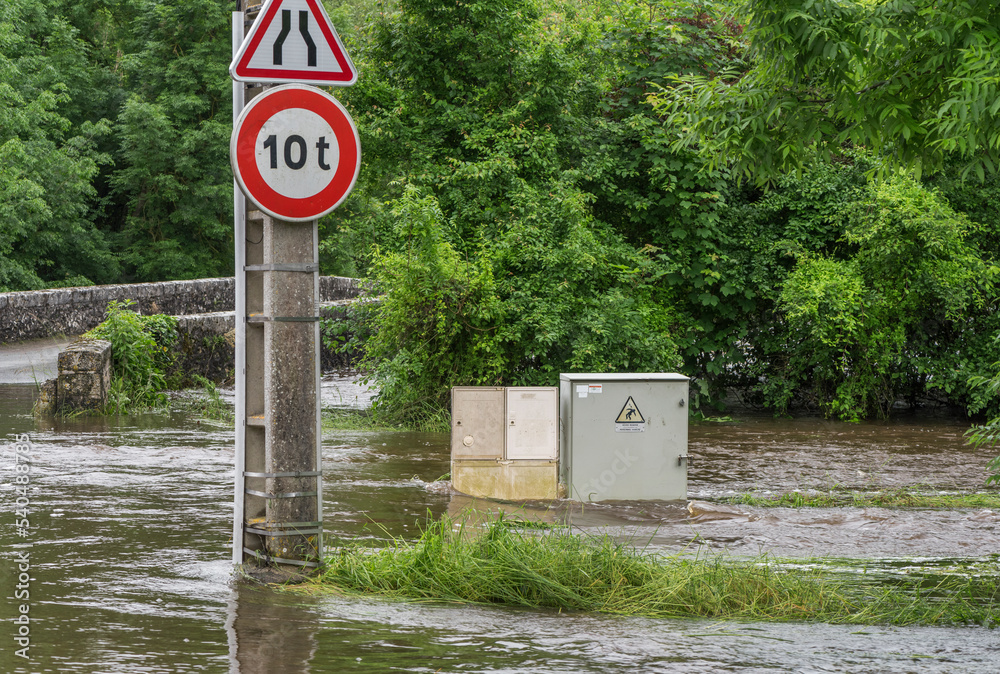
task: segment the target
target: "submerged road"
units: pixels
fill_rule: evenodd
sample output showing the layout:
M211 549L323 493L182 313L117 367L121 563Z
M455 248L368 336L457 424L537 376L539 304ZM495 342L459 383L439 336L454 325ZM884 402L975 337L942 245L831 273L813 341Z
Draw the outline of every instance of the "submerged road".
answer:
M15 383L41 383L56 376L58 371L58 353L77 338L60 336L36 339L23 342L0 345L0 384Z
M337 593L299 594L234 579L230 547L233 510L233 426L187 413L48 417L32 415L33 385L0 385L0 545L9 563L0 566L0 596L17 593L15 551L29 551L30 660L24 670L88 674L117 671L490 672L561 674L603 674L720 672L744 674L965 674L996 671L1000 653L996 630L972 626L907 627L645 618L582 612L390 599ZM599 543L605 534L651 554L758 559L761 554L815 567L818 558L833 558L822 573L876 574L888 584L907 577L938 578L950 573L977 574L994 583L1000 514L983 509L769 508L742 506L732 519L691 519L685 501L580 503L561 501L508 506L522 517L566 525ZM965 445L966 419L921 417L855 424L814 418L784 419L751 414L729 422L690 425L690 497L717 501L739 493L893 489L971 493L982 489L985 465L994 451ZM465 519L468 532L501 507L452 493L439 479L451 467L449 433L326 429L323 438L324 527L329 551L356 546L375 549L414 539L446 513ZM13 438L29 435L31 464L25 479L31 528L18 532L15 474L18 454ZM356 378L324 377L324 407L369 407ZM12 631L19 603L0 601L0 673L18 671Z

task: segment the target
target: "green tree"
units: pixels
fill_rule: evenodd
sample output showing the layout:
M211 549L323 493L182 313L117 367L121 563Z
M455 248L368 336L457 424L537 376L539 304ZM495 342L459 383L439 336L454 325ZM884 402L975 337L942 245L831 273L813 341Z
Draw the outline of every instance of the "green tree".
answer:
M815 164L802 177L784 176L767 195L732 211L725 219L746 248L740 262L760 289L759 313L740 348L744 355L728 383L754 392L767 407L783 412L795 404L811 404L833 415L854 419L870 416L887 416L897 400L916 401L931 397L975 411L988 403L966 380L992 363L992 336L1000 326L995 317L998 299L995 281L999 267L977 246L977 225L952 209L940 195L912 180L897 177L878 183L868 183L863 176L871 167L861 154L853 165Z
M1000 165L1000 99L996 74L1000 68L1000 7L985 0L749 0L739 18L748 26L753 67L747 71L685 77L672 88L652 95L654 103L680 133L678 147L697 147L710 166L731 165L742 175L758 181L770 181L784 172L802 169L812 152L818 152L828 160L845 143L866 147L887 160L883 167L904 166L916 170L939 169L947 158L957 156L981 179Z
M667 86L677 77L706 76L734 68L744 68L742 28L711 5L682 2L616 2L614 21L607 25L596 47L610 68L606 88L599 92L601 115L589 120L590 132L582 136L583 188L594 195L594 216L614 226L634 245L656 247L656 259L665 272L659 281L670 290L683 317L677 339L685 355L684 371L694 377L694 404L722 397L721 379L739 353L732 346L745 337L758 293L735 263L733 253L739 249L722 219L730 189L728 169L703 171L704 163L692 150L674 147L674 135L646 100L650 93Z
M97 151L97 143L108 131L106 124L68 118L75 112L72 91L95 79L88 76L86 59L88 47L71 24L45 13L53 7L20 0L11 0L0 7L0 222L0 290L23 290L55 285L87 284L115 279L118 264L89 216L97 195L91 183L107 158Z
M390 212L380 204L399 195L407 182L432 189L455 232L457 249L493 233L517 208L508 195L524 182L558 181L560 172L574 169L581 157L577 145L586 106L595 106L598 79L590 74L598 59L574 47L584 38L574 34L574 25L546 25L538 21L536 5L525 0L464 0L451 4L428 0L401 0L397 11L376 17L354 57L367 77L343 94L360 129L365 164L354 199L366 207L346 210L362 214L349 225L358 236L386 243L394 239Z
M232 176L227 153L232 126L231 83L227 70L231 57L230 6L211 0L143 0L127 47L134 50L122 62L126 85L131 92L120 108L114 129L120 145L115 153L116 168L110 178L115 202L122 209L120 220L108 224L131 276L144 281L228 275L232 273Z
M662 276L655 248L625 243L620 232L595 217L583 167L600 109L606 67L595 47L600 35L591 21L568 22L562 13L540 16L535 5L519 0L467 0L447 5L426 0L403 0L397 12L378 19L369 46L355 54L359 67L372 74L346 95L361 131L366 161L356 203L375 203L348 225L380 242L371 268L385 299L375 315L375 333L365 349L382 392L376 409L406 417L423 405L437 411L446 404L449 387L461 383L555 383L560 371L675 368L678 363L672 335L678 326L669 290L658 284Z

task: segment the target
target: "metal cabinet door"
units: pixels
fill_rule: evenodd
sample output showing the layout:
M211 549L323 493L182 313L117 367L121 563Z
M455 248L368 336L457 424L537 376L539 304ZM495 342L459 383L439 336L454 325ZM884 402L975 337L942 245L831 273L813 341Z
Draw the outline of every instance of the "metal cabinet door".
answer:
M558 454L558 387L507 387L506 392L506 460L557 460Z
M451 443L453 459L502 459L504 438L504 389L500 387L495 388L483 387L453 387L452 392L452 418Z

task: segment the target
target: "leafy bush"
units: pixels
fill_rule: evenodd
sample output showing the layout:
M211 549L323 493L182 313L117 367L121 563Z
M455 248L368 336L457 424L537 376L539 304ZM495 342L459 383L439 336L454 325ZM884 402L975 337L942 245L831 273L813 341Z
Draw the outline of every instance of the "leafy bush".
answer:
M747 215L746 238L757 240L741 263L758 282L762 310L758 319L753 318L743 347L747 361L738 370L745 386L757 392L766 406L783 413L795 402L811 402L828 414L847 419L888 416L895 402L932 396L974 412L994 404L983 392L968 385L968 377L983 373L993 360L991 342L999 326L994 310L998 297L995 282L998 266L977 246L976 225L952 209L942 195L900 175L877 184L856 180L866 169L865 156L855 153L856 166L819 167L800 178L788 177L775 192L739 211Z
M532 216L513 221L496 241L484 245L470 261L462 258L445 238L443 215L436 199L409 187L394 213L409 244L407 252L376 252L373 270L380 303L371 303L363 320L371 321L371 335L365 342L363 363L380 390L373 408L381 422L427 426L446 418L450 387L457 385L557 385L559 372L588 371L601 372L645 368L656 370L676 368L680 361L670 332L673 316L656 301L654 264L590 221L568 193L555 200L534 195L526 212Z
M406 253L375 251L373 258L375 289L381 296L380 302L361 309L362 320L371 321L371 333L363 344L365 355L361 365L379 386L379 394L374 402L374 411L384 423L410 423L418 426L433 425L445 405L450 386L457 383L480 384L497 380L499 366L496 349L491 346L496 340L495 317L499 314L491 268L478 268L462 260L450 244L442 239L440 209L434 197L423 197L411 187L395 211L400 223L401 235L409 238L410 246Z
M131 308L134 304L133 300L110 301L104 322L85 334L84 338L109 340L112 345L112 382L111 393L105 413L110 414L132 413L151 408L161 408L167 405L167 398L163 391L166 387L166 373L175 359L171 348L177 339L175 318L164 315L143 316Z
M967 432L970 444L977 447L983 445L994 446L1000 442L1000 414L989 419L985 424L976 426ZM970 387L981 390L995 400L1000 399L1000 360L993 365L995 374L991 377L977 376L970 378L969 383ZM988 463L987 469L990 473L986 480L986 484L995 483L1000 484L1000 455Z

